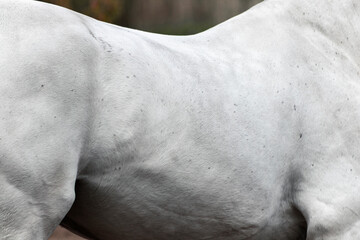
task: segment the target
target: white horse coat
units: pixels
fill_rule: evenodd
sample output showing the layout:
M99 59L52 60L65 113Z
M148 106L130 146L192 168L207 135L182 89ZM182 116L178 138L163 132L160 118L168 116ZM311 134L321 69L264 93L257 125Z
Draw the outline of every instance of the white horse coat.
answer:
M220 240L309 239L342 240L360 238L360 68L360 34L359 3L355 0L268 0L243 14L200 34L178 37L147 33L106 24L65 9L36 1L0 0L0 239L47 239L60 222L69 229L94 239L146 240Z

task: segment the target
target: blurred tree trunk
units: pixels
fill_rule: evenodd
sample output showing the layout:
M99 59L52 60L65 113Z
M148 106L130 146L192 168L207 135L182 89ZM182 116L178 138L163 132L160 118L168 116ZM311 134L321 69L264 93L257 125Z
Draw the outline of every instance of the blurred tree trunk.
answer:
M118 24L143 30L159 32L168 32L175 28L180 27L179 32L180 34L182 30L186 33L192 33L204 30L229 18L239 14L262 0L170 0L125 0L125 7L124 14L118 23ZM180 29L187 25L189 29ZM177 33L176 31L170 33Z
M97 19L108 22L114 22L120 18L124 9L123 5L126 0L42 0L42 1L62 6L82 13Z

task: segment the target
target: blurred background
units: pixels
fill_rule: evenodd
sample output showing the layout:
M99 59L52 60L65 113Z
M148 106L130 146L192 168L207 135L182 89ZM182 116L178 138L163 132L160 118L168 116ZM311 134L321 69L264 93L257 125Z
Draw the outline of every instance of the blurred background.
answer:
M157 33L183 35L198 33L241 13L256 4L263 0L42 0L42 1L62 6L76 11L100 20L126 27ZM76 236L61 228L58 228L50 239L53 240L81 240L82 238Z
M263 0L42 0L45 2L51 3L69 8L100 20L123 26L152 32L161 33L182 35L196 33L207 29L246 10L252 6Z

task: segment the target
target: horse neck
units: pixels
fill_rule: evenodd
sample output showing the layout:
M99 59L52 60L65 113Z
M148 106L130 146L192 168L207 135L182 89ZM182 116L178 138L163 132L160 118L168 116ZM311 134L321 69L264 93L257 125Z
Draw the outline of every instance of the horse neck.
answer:
M313 39L327 39L327 41L340 51L347 52L346 55L354 60L359 66L360 62L360 52L358 47L360 42L360 2L357 0L315 0L274 0L274 2L284 2L288 1L288 9L287 14L304 35L305 38L315 37ZM270 4L272 0L267 0Z
M274 2L280 2L288 4L287 8L288 12L292 17L294 21L298 20L298 24L309 25L329 36L335 39L346 35L356 37L360 37L360 26L359 22L360 8L360 2L357 0L315 0L317 1L309 0L274 0ZM271 0L266 1L271 3Z

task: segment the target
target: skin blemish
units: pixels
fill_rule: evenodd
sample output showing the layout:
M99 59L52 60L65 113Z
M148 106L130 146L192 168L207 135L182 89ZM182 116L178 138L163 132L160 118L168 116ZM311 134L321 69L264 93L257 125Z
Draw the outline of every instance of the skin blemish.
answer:
M299 135L299 139L300 139L304 136L303 135L301 132Z

